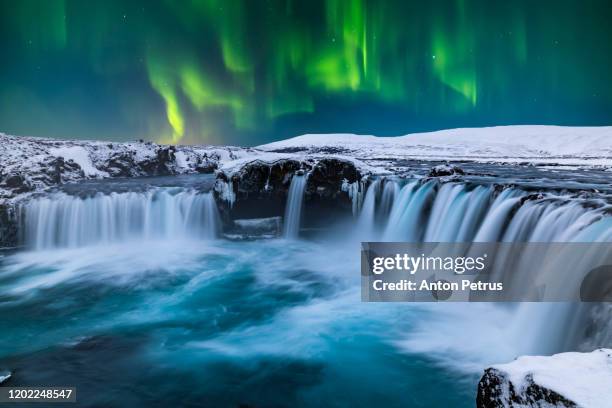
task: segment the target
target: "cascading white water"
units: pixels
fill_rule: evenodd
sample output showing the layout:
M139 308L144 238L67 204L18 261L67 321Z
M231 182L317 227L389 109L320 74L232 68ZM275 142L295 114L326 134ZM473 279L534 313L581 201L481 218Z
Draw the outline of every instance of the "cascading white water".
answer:
M379 180L373 182L366 192L362 208L357 221L356 229L361 238L365 239L361 232L368 231L367 237L385 241L462 242L564 242L572 240L582 229L605 217L601 208L584 207L580 201L558 197L547 197L526 200L528 193L516 188L507 188L497 194L491 186L471 186L465 183L448 183L440 184L436 181L419 182L413 181L406 184L400 189L396 182L387 181L381 193ZM376 229L377 219L382 220L383 227L376 237L371 236ZM399 193L385 195L384 191L391 191L391 184ZM385 216L381 218L380 211L385 211Z
M283 235L287 238L293 239L298 237L299 233L304 194L307 183L307 175L301 175L295 174L292 178L288 194L284 218L283 222L284 226Z
M399 195L400 189L398 183L388 180L384 185L380 201L380 207L378 210L379 218L386 219L389 215L396 197Z
M399 241L414 242L422 240L423 227L426 222L425 211L427 206L431 201L435 195L435 182L428 182L419 187L418 182L408 183L400 192L400 195L397 203L393 205L391 212L382 240L385 241Z
M37 249L43 249L67 247L72 248L95 244L107 244L136 239L175 239L188 238L211 239L216 236L219 225L219 218L215 201L211 193L199 193L192 190L160 189L144 192L134 192L105 194L99 193L93 196L85 198L59 193L31 200L22 206L21 212L25 222L24 240L27 246Z
M450 182L442 184L432 180L425 182L413 181L404 185L394 197L389 214L383 221L385 227L377 236L372 237L373 226L365 230L364 226L374 225L377 214L383 208L375 208L376 202L383 202L378 183L374 182L366 193L363 207L357 223L356 233L360 234L367 230L368 234L359 236L364 240L446 242L587 242L612 240L612 217L606 215L603 206L585 206L581 200L561 197L545 196L527 199L528 193L517 188L507 188L497 193L492 187L480 186L472 187L465 183ZM546 354L578 347L577 342L584 341L573 333L585 327L585 308L570 304L523 303L519 305L508 325L508 337L514 344L517 351L522 354ZM609 333L597 334L602 338L612 338L612 329ZM525 327L535 327L532 331L526 332Z
M375 209L377 196L379 192L380 180L375 180L369 187L366 194L357 223L357 228L358 234L362 239L366 240L373 236L375 229Z

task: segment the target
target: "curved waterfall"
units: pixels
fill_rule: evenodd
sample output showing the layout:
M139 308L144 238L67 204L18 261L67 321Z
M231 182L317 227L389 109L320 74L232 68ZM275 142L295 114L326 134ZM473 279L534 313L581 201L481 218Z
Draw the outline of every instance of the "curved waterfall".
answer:
M28 292L43 305L57 292L83 285L87 294L104 282L110 285L125 285L149 296L147 306L160 308L153 318L168 317L174 326L176 309L185 314L190 329L194 319L211 320L223 302L237 302L227 310L233 320L242 303L270 308L270 321L253 323L250 310L243 314L240 328L223 331L214 323L204 339L223 344L226 350L270 350L263 346L270 338L286 340L287 333L294 333L297 353L313 347L311 342L330 337L316 333L341 333L333 339L379 336L386 349L391 341L402 350L483 365L508 360L523 354L548 354L570 350L587 350L610 345L612 334L609 323L611 308L607 305L570 303L410 304L360 304L358 294L359 261L357 241L493 242L612 241L612 223L609 200L604 194L582 196L463 181L443 182L437 179L401 180L380 178L367 183L343 184L343 190L352 195L355 220L349 228L342 218L336 232L342 239L311 242L284 239L274 240L228 239L209 246L185 242L220 237L221 224L213 195L185 187L157 187L146 190L77 196L59 192L37 197L21 204L20 211L24 244L36 250L102 245L80 251L23 251L5 262L5 292L16 298ZM298 238L305 199L307 175L293 175L285 207L284 238ZM187 285L168 301L156 288L160 285ZM303 303L277 301L279 291L294 291L307 300ZM123 309L107 319L122 325ZM409 322L394 329L389 323L394 319ZM129 295L125 302L139 301L139 296ZM100 327L100 321L89 319L92 328ZM87 308L74 301L79 313ZM237 278L257 285L242 285ZM192 338L201 343L200 331ZM524 278L520 267L516 279ZM330 359L343 354L333 351ZM29 330L12 334L20 337ZM4 302L10 307L20 302ZM175 239L179 245L166 245ZM152 325L137 323L139 328ZM113 291L121 297L124 291Z
M604 241L612 239L612 232L606 212L608 205L602 201L592 200L586 206L584 200L541 194L532 194L517 188L506 188L501 191L492 186L472 185L462 182L410 181L402 186L394 180L380 179L373 181L365 192L353 197L360 207L355 224L356 236L361 240L386 241L467 242L565 242L579 239L583 241ZM56 193L30 200L20 207L24 222L23 236L26 245L39 249L58 247L75 247L98 243L108 243L130 239L214 238L221 226L213 194L181 188L159 188L143 192L101 193L88 197ZM284 237L296 238L299 232L307 175L294 175L289 189L284 219Z
M374 180L366 192L356 226L358 236L363 240L382 241L439 242L569 242L579 237L583 241L604 241L612 239L612 229L590 225L609 219L605 215L606 204L602 202L592 202L587 205L581 200L541 194L532 194L516 188L506 188L499 192L492 186L475 186L460 182L440 183L434 180L424 182L412 181L401 187L394 180Z
M31 200L22 206L21 213L24 219L24 241L27 246L37 249L46 249L60 247L79 247L94 244L107 244L137 239L179 239L186 238L209 239L216 237L219 224L216 204L211 193L199 193L193 190L173 189L158 189L149 191L104 194L100 193L90 197L81 197L58 193Z
M366 191L356 226L356 234L362 241L488 242L612 242L612 217L608 216L610 206L602 200L586 200L539 193L531 194L518 188L507 188L497 192L493 186L473 186L460 182L439 183L435 180L409 182L400 188L398 183L392 180L375 180ZM508 337L520 354L551 354L556 352L583 348L587 350L610 345L612 330L609 326L610 309L608 305L565 303L525 303L518 304L512 318L508 323ZM499 304L492 307L508 307ZM525 327L533 327L529 332Z

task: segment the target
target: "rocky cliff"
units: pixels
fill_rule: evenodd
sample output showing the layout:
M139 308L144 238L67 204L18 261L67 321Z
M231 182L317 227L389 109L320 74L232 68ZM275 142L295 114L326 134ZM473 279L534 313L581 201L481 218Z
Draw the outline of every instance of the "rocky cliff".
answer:
M581 353L573 352L557 354L549 357L529 356L521 357L511 363L498 365L486 369L478 385L477 408L522 407L539 407L543 408L562 407L604 408L611 406L609 391L612 386L612 349L599 349L589 353Z
M255 149L235 147L160 145L148 142L115 143L92 141L67 141L37 138L17 137L0 134L0 202L0 246L12 246L17 244L17 204L35 193L48 191L68 183L76 183L83 180L207 173L216 174L215 197L224 220L229 225L234 219L264 217L275 217L283 214L288 189L293 174L306 171L309 175L305 197L312 224L325 224L327 218L350 213L352 203L348 192L342 188L347 183L358 183L367 171L354 160L330 155L295 155L291 153L270 153Z

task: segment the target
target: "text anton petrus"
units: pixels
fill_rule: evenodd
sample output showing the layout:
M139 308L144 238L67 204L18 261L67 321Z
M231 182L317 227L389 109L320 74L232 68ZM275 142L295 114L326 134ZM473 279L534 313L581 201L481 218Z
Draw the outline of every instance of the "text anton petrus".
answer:
M400 243L370 242L362 244L361 263L362 300L372 302L423 301L548 301L612 301L611 285L612 279L612 244L608 243Z

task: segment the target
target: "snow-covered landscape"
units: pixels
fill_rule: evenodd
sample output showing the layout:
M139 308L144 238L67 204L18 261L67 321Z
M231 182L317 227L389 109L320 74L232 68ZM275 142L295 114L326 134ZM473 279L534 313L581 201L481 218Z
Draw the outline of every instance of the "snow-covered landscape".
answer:
M475 129L456 129L391 138L355 135L305 135L256 147L164 145L141 141L128 143L30 138L0 134L0 240L6 249L0 263L0 311L7 316L22 316L28 308L46 309L44 316L13 323L5 335L14 345L3 349L0 382L25 384L61 376L80 383L70 363L82 358L79 350L93 350L88 356L98 365L116 348L134 347L132 364L149 364L159 368L176 359L194 361L183 368L190 374L204 367L234 367L239 361L266 362L261 376L275 376L288 360L327 379L306 378L295 389L331 383L340 389L360 375L346 369L363 352L364 364L395 385L390 391L399 401L404 380L414 388L419 382L400 373L420 371L425 378L447 378L445 396L430 394L438 403L458 407L477 398L479 407L558 406L605 407L609 398L610 350L591 351L611 345L610 308L605 304L445 305L434 307L359 303L357 248L360 241L497 242L608 241L612 239L612 127L511 126ZM25 345L16 340L48 324L43 336ZM229 384L243 375L229 372L216 380ZM406 322L388 330L388 322L399 316ZM135 381L132 371L126 370L119 381ZM253 316L239 305L246 304L263 315ZM339 268L324 261L331 256L346 267ZM79 322L75 327L62 327L63 318ZM160 288L182 293L169 299ZM145 304L153 313L133 315ZM125 330L143 338L132 344ZM46 365L58 355L66 364ZM232 289L235 280L245 283L245 289ZM270 341L286 345L282 349L266 346ZM110 365L120 372L121 361L111 361ZM394 362L383 359L388 349Z
M210 173L216 170L231 174L250 162L259 161L267 163L283 160L301 160L330 157L352 161L363 174L392 174L406 160L523 164L575 168L592 167L612 170L612 127L505 126L489 128L457 129L395 137L381 137L343 134L305 135L252 148L207 146L165 146L143 141L127 143L46 139L10 136L0 133L0 153L3 158L0 171L4 176L0 198L12 197L11 188L14 184L25 191L36 190L57 184L92 178L129 177L162 174Z
M612 408L612 80L612 0L516 1L466 0L101 0L0 0L0 43L4 58L0 68L0 406L70 406L88 408Z
M310 154L317 153L334 152L370 161L396 159L471 161L489 163L526 163L547 165L594 166L610 167L612 148L610 142L612 127L510 126L498 127L453 129L434 132L413 134L399 137L382 137L346 134L321 134L305 135L264 145L258 148L267 151L294 151Z

